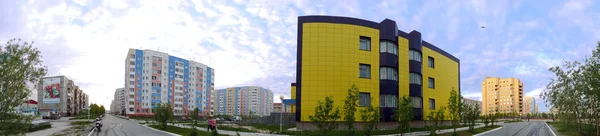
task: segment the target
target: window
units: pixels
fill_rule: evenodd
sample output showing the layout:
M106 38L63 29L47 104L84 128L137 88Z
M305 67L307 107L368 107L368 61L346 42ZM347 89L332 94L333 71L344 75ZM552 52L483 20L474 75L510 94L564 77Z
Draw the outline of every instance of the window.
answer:
M381 53L385 52L393 54L398 55L398 45L397 47L396 43L389 41L381 41L380 44L380 51Z
M411 102L413 106L413 108L422 108L422 99L419 97L412 97L411 95Z
M381 67L380 70L380 79L390 80L394 80L397 81L398 79L398 72L395 68L387 67Z
M397 96L395 95L386 94L382 94L381 96L380 94L380 107L392 107L396 108L397 106Z
M428 80L428 87L434 89L435 87L435 82L434 78L429 77Z
M359 93L360 98L359 99L359 106L369 106L370 104L370 93L366 93L360 92L362 93Z
M130 58L135 58L135 54L130 54Z
M362 50L370 51L371 49L371 39L368 37L360 36L360 45L359 49Z
M435 99L431 99L430 97L429 102L429 109L431 110L435 110Z
M360 64L359 67L359 73L360 71L359 76L361 78L370 78L370 65L366 64Z
M434 68L434 62L435 62L433 57L430 57L429 55L428 60L428 65L430 68Z
M412 50L409 50L409 60L411 60L421 62L421 57L422 59L421 52L414 50L410 49Z
M422 84L422 78L420 74L414 73L410 73L409 77L410 83L411 84L423 85Z

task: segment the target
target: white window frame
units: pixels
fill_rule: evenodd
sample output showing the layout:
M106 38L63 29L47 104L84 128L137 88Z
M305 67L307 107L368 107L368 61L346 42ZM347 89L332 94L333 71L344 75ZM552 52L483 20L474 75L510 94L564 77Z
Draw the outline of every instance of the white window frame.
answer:
M359 49L361 50L370 51L371 49L371 38L369 37L364 36L360 36L359 41Z
M360 92L359 95L359 106L362 107L368 106L372 104L370 102L371 98L370 93L368 92Z
M411 50L413 49L409 50L409 60L411 60L415 61L422 62L422 53L416 50Z
M371 66L368 64L359 64L359 77L362 78L371 78Z

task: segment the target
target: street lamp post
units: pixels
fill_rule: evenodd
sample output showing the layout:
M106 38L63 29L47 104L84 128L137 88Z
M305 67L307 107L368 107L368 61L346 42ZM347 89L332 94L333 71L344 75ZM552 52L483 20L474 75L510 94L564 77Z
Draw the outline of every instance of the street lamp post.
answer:
M280 97L281 102L281 106L280 121L280 134L282 131L282 118L284 110L284 106L283 101L284 96L282 94Z

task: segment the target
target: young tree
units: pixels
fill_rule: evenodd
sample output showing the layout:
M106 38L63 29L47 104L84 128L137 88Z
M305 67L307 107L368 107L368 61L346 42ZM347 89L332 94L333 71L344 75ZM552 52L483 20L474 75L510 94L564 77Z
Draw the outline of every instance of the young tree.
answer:
M469 125L469 131L473 132L474 131L475 121L476 120L479 118L479 104L475 103L476 104L463 104L462 107L463 119L465 123L465 124Z
M167 103L159 103L154 110L154 117L155 119L159 124L163 130L167 128L167 122L172 120L174 117L174 115L171 109L171 105Z
M379 112L379 108L378 106L374 106L371 104L369 104L369 105L361 110L361 119L366 123L364 126L363 131L366 133L363 133L367 136L370 136L372 131L373 131L377 122L379 122L380 116ZM371 98L371 102L372 104L372 100Z
M499 116L499 113L494 113L496 114L490 114L489 117L490 121L492 126L494 126L494 124L497 120Z
M482 118L483 122L485 126L486 128L490 122L489 121L489 117L490 119L489 115L490 114L486 115L483 115Z
M354 125L355 119L356 121L355 113L357 110L359 97L359 90L357 86L356 85L352 85L350 89L348 89L347 95L345 101L344 99L344 104L343 108L345 124L349 134L347 135L352 136L356 135L355 134L355 130Z
M398 129L400 132L401 136L403 136L405 132L410 132L410 122L413 118L413 106L412 106L410 98L408 96L404 95L399 101L398 107L396 111L394 116L397 120L398 124Z
M47 73L47 68L42 63L41 51L31 45L34 43L23 42L19 39L11 39L3 45L0 42L0 121L0 134L11 135L20 135L26 132L29 126L27 125L33 119L28 117L19 115L13 114L14 108L22 104L25 99L30 95L31 91L27 85L29 84L34 86L34 87L41 83L41 78Z
M316 102L318 103L317 107L315 107L315 111L314 115L309 116L309 120L313 123L313 125L317 126L320 131L321 131L323 135L327 135L328 131L337 129L338 126L336 122L339 118L340 120L339 111L340 113L339 107L334 108L333 104L333 100L332 96L328 96L325 98L325 102L320 101Z
M440 109L436 110L429 110L431 111L428 117L433 123L432 127L431 125L430 128L430 135L437 135L436 132L438 129L442 124L444 120L444 115L445 107L441 107Z
M196 136L198 135L197 130L195 126L197 125L197 121L199 117L199 108L197 107L192 111L194 112L191 112L189 116L192 120L193 121L192 124L193 122L192 129L192 133L191 131L190 136Z
M453 129L453 134L456 135L457 135L456 130L456 125L457 127L459 122L460 116L461 101L460 103L461 97L459 93L458 95L457 92L452 88L448 102L448 106L449 118L451 121L451 122Z
M105 109L103 105L99 107L99 114L104 114L106 109Z

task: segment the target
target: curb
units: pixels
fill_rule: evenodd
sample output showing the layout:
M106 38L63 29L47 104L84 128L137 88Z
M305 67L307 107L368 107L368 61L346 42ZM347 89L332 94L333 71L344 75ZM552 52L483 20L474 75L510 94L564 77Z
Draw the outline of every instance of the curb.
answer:
M488 133L498 130L504 127L502 127L501 125L501 127L487 131L477 134L473 135L474 136L478 136Z
M550 128L550 130L553 135L553 136L557 136L554 132L551 127L549 127L549 126L545 121L544 123L548 128L549 130Z
M143 126L152 130L160 132L173 136L180 136L182 135L172 133L165 131L160 130L152 128L153 127L149 127L146 125L141 125L139 126Z

